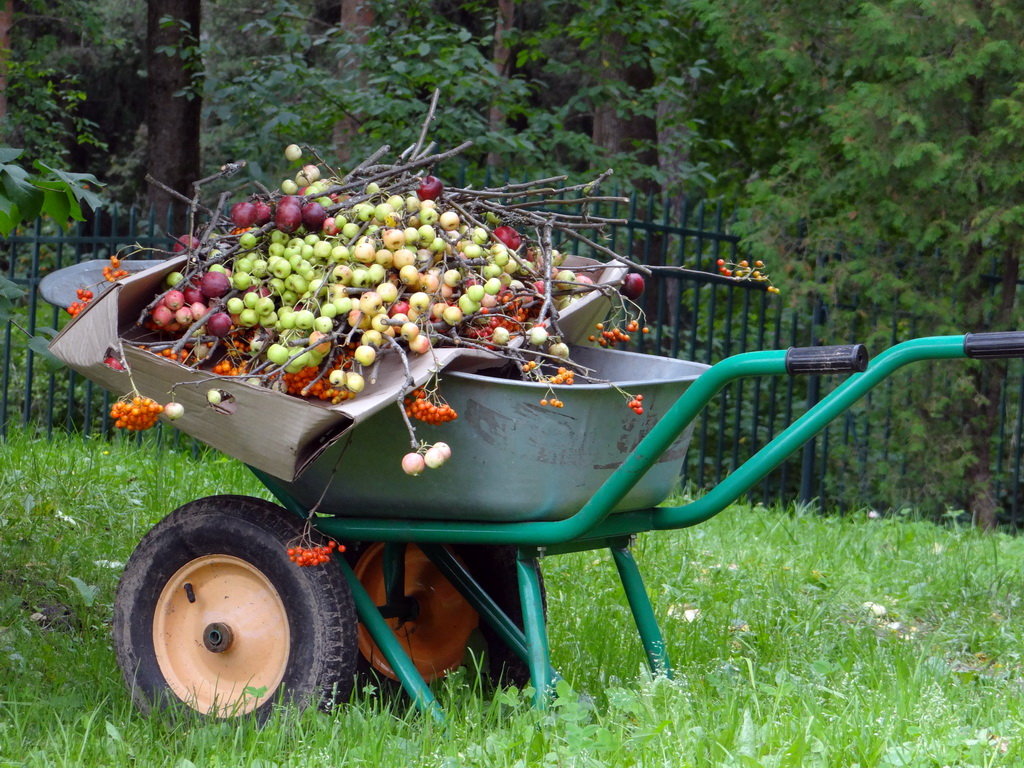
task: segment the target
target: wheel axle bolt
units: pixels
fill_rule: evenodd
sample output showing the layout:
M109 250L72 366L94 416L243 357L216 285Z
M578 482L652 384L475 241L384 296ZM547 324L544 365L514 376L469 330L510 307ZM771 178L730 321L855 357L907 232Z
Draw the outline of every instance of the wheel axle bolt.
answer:
M207 650L214 653L220 653L228 650L233 640L233 634L229 626L220 622L215 622L208 625L203 632L203 643Z

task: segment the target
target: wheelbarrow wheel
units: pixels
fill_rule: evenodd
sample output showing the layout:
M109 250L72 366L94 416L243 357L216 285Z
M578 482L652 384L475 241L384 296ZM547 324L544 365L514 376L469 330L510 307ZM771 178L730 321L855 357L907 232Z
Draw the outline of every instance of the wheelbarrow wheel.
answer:
M410 600L407 616L390 618L389 623L420 673L429 682L445 676L469 660L470 649L482 652L488 675L495 685L526 685L530 680L529 668L501 639L498 633L479 617L469 603L415 545L408 545L405 557L405 595ZM522 614L516 569L516 548L511 546L459 545L451 549L470 574L518 627L522 628ZM384 604L383 545L378 543L351 547L348 555L358 577L377 604ZM395 673L363 625L359 629L359 672L386 692L397 691Z
M184 704L202 714L225 718L251 714L262 722L276 702L327 708L349 697L355 676L357 618L351 593L340 568L332 562L312 567L299 567L288 558L287 545L302 534L302 522L295 515L265 500L241 496L213 496L194 501L175 510L144 537L127 562L116 596L114 610L114 636L117 659L133 699L142 710Z

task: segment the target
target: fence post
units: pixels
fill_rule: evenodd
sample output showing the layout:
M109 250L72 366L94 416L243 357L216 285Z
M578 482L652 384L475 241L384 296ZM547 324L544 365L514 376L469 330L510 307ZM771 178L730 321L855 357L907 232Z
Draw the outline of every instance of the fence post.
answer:
M809 504L815 497L813 488L815 469L815 457L818 439L815 435L803 446L801 461L801 471L799 499L802 504ZM821 344L821 340L818 334L818 330L825 322L825 308L820 294L816 294L813 301L809 339L809 344L813 346ZM820 390L821 378L818 374L808 377L807 388L806 410L810 410L820 400ZM823 255L819 253L816 260L815 274L820 275L824 274Z

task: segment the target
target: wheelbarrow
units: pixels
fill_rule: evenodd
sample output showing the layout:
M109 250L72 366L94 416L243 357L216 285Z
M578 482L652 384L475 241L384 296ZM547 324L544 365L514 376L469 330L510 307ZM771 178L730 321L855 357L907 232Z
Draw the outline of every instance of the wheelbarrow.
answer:
M462 417L437 431L457 447L461 459L416 479L389 472L391 434L401 443L400 415L384 411L340 439L291 482L256 469L252 470L280 504L245 496L213 496L182 505L146 535L128 561L115 600L114 633L117 658L136 703L144 708L179 702L210 716L266 715L278 700L327 708L348 697L360 673L398 682L419 709L444 717L429 684L458 666L474 643L482 644L487 674L512 683L532 685L535 706L546 707L558 675L550 663L541 558L604 547L610 550L651 671L672 677L670 655L630 547L639 533L689 527L715 516L885 378L906 364L933 359L1024 357L1024 331L919 338L896 345L870 361L861 344L741 353L712 366L622 352L578 350L609 384L564 387L565 412L535 405L546 387L502 378L502 371L442 374L441 389ZM744 377L850 373L840 385L702 497L681 506L657 506L672 492L696 415L726 385ZM297 568L286 551L298 539L323 548L325 563ZM622 418L621 391L645 392L643 419Z

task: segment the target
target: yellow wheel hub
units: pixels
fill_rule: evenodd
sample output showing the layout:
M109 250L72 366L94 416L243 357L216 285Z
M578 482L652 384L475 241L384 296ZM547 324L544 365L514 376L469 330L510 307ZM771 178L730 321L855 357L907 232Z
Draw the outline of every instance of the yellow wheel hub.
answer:
M223 717L237 716L252 711L274 695L283 680L290 652L290 629L285 607L275 587L262 572L244 560L228 555L207 555L192 560L181 568L168 580L157 601L153 621L153 643L159 667L169 687L178 698L201 713Z

